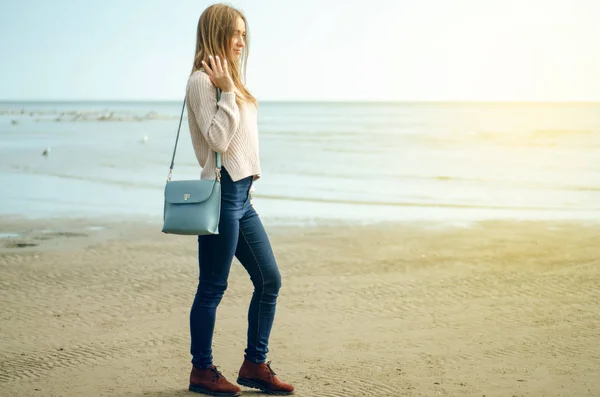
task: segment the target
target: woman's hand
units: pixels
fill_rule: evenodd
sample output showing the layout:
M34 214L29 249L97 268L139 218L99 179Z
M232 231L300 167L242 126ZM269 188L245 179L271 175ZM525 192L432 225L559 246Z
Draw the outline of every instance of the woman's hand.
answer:
M235 87L234 83L229 73L228 66L226 59L221 60L218 56L214 57L213 56L209 56L210 67L205 61L201 61L210 78L213 83L216 87L220 88L222 92L233 92Z

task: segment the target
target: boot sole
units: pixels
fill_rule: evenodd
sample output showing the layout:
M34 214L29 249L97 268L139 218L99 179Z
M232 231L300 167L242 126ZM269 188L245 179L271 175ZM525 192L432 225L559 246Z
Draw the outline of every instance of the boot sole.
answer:
M241 396L241 392L216 392L210 391L199 386L189 385L189 391L190 391L216 397L237 397Z
M257 389L266 394L275 395L291 395L295 393L293 392L279 391L275 391L268 388L264 385L259 382L248 379L238 377L237 382L239 384L250 388Z

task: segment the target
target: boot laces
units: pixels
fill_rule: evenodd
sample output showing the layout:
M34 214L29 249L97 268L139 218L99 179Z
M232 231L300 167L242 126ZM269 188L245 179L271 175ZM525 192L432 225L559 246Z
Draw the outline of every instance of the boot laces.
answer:
M270 365L271 363L271 361L270 361L266 363L266 365L272 375L276 375L276 374L272 369Z
M221 372L220 372L216 366L211 367L209 368L215 375L217 380L223 376Z

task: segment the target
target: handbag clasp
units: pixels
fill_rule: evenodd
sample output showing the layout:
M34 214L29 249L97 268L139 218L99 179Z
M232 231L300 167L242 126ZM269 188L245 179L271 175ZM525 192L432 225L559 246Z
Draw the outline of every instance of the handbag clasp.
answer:
M221 180L221 172L220 168L215 168L215 172L217 181L220 182Z

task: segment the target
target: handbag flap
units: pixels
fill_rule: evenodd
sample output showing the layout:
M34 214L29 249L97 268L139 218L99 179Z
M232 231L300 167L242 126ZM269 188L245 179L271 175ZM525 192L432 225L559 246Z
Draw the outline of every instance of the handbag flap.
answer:
M165 202L172 204L189 204L202 202L208 199L211 195L217 182L216 180L186 180L182 181L171 181L166 183L165 190Z

